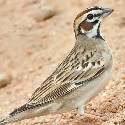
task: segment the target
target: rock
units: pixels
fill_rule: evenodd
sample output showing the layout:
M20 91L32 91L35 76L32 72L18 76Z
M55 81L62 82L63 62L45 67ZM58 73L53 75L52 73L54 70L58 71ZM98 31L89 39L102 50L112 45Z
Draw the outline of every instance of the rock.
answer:
M0 88L4 87L9 84L10 84L12 80L12 76L10 74L4 73L0 73Z
M35 20L38 22L40 22L48 19L51 18L57 14L57 12L54 8L49 6L44 6L46 7L42 7L39 13L35 16Z

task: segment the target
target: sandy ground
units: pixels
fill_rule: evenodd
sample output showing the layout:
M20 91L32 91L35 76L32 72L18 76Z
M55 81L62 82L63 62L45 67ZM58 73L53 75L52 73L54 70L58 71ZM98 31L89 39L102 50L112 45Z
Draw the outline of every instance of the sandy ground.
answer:
M101 114L109 118L105 121L101 121L100 119L96 119L84 116L78 117L74 114L76 114L75 110L61 115L51 115L22 121L10 124L11 125L125 125L125 11L124 13L125 5L125 0L112 0L108 1L96 0L64 0L64 3L60 0L0 0L0 72L3 72L11 74L13 78L12 83L5 87L0 89L0 119L1 119L8 115L14 109L20 106L25 103L34 91L52 72L57 67L70 51L73 46L75 41L73 29L73 21L76 15L81 11L90 6L97 5L114 8L115 10L112 15L107 18L102 24L101 29L112 50L114 56L115 64L113 75L110 81L105 90L100 93L96 98L86 105L86 112L92 114L92 113ZM56 16L45 21L37 22L35 17L40 13L40 8L44 6L52 6L57 12Z

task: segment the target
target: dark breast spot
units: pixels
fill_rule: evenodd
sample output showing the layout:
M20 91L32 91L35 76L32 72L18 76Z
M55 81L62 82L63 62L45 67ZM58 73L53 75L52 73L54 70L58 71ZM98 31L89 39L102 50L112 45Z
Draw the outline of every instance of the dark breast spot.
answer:
M83 69L87 67L89 63L88 61L87 63L86 63L82 65Z
M87 62L90 58L87 54L86 56L86 60Z
M96 62L100 65L100 61Z
M95 66L95 62L92 62L92 65Z

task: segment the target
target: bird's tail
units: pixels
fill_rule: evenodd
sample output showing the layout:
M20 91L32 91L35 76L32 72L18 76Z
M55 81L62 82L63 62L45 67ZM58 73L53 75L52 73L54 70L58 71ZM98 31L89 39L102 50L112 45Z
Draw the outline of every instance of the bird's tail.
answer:
M33 115L32 115L32 111L31 112L29 111L30 109L27 107L27 104L26 104L17 109L16 109L12 113L9 114L9 117L8 117L2 120L2 121L0 121L0 125L4 125L8 123L12 123L13 122L19 121L25 119L31 118ZM28 109L29 109L29 110Z
M13 119L10 117L8 117L0 121L0 125L4 125L8 123L13 122Z
M8 119L2 119L4 120L0 121L0 125L4 125L8 123L6 120Z

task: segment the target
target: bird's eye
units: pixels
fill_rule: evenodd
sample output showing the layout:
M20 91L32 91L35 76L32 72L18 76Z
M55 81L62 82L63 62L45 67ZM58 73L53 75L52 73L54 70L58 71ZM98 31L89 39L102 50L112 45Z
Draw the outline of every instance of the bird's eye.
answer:
M89 20L92 20L94 16L92 15L94 14L88 14L87 17Z

